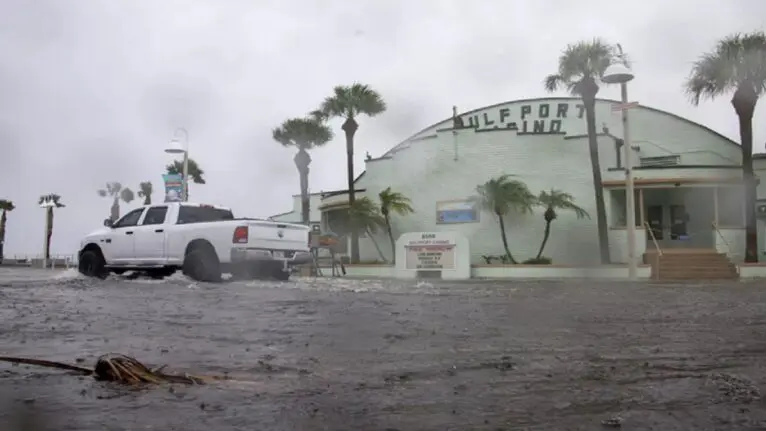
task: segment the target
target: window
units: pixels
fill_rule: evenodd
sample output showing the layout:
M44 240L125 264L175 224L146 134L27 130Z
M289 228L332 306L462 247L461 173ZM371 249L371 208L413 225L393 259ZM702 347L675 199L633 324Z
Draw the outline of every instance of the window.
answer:
M117 228L128 227L136 226L144 210L143 208L142 208L131 211L119 220L113 224L113 228Z
M213 207L197 206L190 206L182 205L180 208L177 224L182 224L208 222L230 220L234 220L234 217L231 211L223 209L218 209Z
M163 224L165 221L166 215L168 208L167 206L158 206L156 207L150 207L147 211L143 221L141 225L152 225Z

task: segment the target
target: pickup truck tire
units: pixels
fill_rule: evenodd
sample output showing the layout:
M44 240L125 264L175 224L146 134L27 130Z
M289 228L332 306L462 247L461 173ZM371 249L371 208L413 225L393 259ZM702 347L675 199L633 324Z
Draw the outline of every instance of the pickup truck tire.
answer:
M85 276L102 279L106 279L109 273L109 272L105 267L105 262L104 258L100 252L93 250L89 250L84 252L83 252L79 258L78 267L78 271Z
M205 282L221 282L221 273L220 264L214 250L209 249L209 247L200 246L194 247L186 254L183 264L182 273L196 281Z
M291 274L289 271L285 271L285 270L281 268L277 268L273 271L272 276L273 278L279 281L288 281Z

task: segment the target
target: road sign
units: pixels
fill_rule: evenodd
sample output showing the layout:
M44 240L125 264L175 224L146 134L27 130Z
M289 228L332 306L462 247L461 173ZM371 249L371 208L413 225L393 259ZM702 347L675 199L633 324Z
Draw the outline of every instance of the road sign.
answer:
M633 102L613 104L610 109L614 112L617 112L634 108L639 106L639 102L635 101Z

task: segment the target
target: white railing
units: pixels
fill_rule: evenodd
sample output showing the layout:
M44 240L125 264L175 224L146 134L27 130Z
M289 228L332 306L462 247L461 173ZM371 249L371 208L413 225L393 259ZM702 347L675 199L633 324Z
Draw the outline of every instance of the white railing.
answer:
M60 268L71 268L77 266L77 255L53 255L46 261L42 255L17 255L10 256L6 255L3 260L4 265L37 267L41 267L53 269Z
M653 265L653 271L657 271L653 275L659 280L660 262L660 258L663 254L658 242L651 227L648 222L644 222L644 225L654 245L656 250L655 265Z

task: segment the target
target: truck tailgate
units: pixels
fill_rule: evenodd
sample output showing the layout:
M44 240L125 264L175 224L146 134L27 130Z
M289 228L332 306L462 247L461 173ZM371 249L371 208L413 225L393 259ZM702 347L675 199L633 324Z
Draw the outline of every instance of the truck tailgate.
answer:
M247 221L248 229L249 233L248 238L248 247L276 250L298 250L303 251L308 250L308 245L310 228L303 225L291 224L287 224L265 221Z

